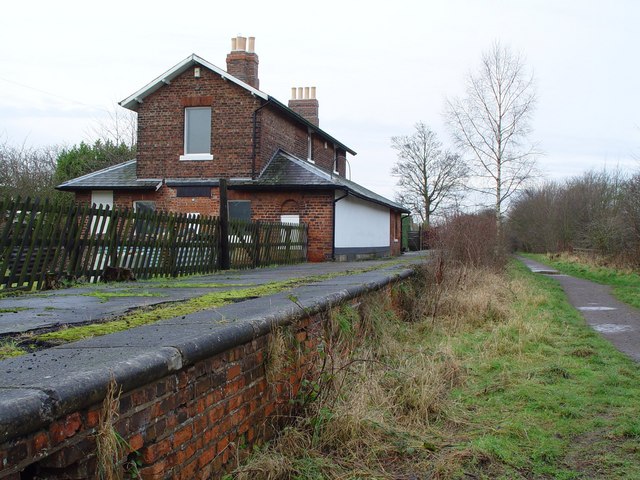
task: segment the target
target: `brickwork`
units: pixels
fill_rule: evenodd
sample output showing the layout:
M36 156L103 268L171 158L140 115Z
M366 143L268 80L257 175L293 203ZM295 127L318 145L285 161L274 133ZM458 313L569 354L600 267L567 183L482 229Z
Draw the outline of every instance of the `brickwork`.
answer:
M253 52L241 51L236 50L229 53L226 60L228 73L241 80L254 88L259 89L259 81L258 74L259 60L257 54Z
M303 117L315 125L319 127L319 103L317 99L291 99L288 103L289 108L290 108Z
M200 69L200 78L194 78L193 69L189 69L166 85L144 99L138 110L138 137L137 178L192 178L251 177L251 162L253 146L253 113L260 105L260 100L233 82L223 80L220 76L205 68ZM214 160L179 160L184 153L184 106L204 106L208 103L212 107L211 124L211 152Z
M401 255L402 243L402 233L401 229L402 227L401 214L398 212L390 211L390 237L391 255L396 256Z
M251 213L254 220L279 222L281 214L300 214L300 222L308 225L308 248L307 259L312 262L320 262L332 259L333 239L333 191L287 192L248 192L229 190L229 200L251 200Z
M252 220L279 222L282 214L296 214L300 216L300 222L308 225L308 249L307 260L313 262L332 260L333 248L333 191L320 191L264 192L242 191L230 189L228 193L228 200L251 200L251 212ZM157 210L159 210L215 216L219 215L219 193L217 187L212 187L210 197L176 197L176 189L165 185L156 192L134 192L122 191L114 193L114 203L117 208L131 208L134 201L142 200L155 201ZM76 201L82 203L90 203L91 196L89 192L77 192Z
M252 447L272 437L282 420L290 411L292 398L298 393L303 378L312 378L319 364L317 354L327 316L325 311L301 319L289 327L290 338L295 338L298 354L289 357L288 363L280 372L268 371L269 345L274 333L265 335L189 366L153 382L122 394L119 404L119 413L114 420L114 429L128 444L125 456L118 463L123 468L127 468L127 462L138 462L140 477L145 480L168 479L202 479L219 478L245 457ZM52 422L48 427L0 445L0 478L13 480L31 478L64 479L97 478L97 466L95 437L102 408L99 404L67 415Z
M271 158L277 149L280 148L302 159L308 159L308 131L307 127L285 116L271 108L266 108L260 113L259 124L260 140L257 158L257 172L259 173ZM313 160L317 165L327 169L333 169L334 157L334 145L327 142L323 140L316 134L312 134L313 144Z

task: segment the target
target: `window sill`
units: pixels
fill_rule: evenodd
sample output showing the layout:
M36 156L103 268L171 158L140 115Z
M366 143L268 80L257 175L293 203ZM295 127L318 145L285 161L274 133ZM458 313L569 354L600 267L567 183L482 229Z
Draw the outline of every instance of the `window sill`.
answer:
M184 161L200 161L213 160L213 155L209 154L187 154L183 155L180 155L179 160Z

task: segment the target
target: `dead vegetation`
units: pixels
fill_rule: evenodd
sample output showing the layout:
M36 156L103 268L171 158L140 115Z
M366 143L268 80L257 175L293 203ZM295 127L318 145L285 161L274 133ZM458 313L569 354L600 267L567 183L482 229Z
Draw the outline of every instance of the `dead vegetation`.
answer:
M117 386L116 382L113 378L108 384L107 391L100 414L99 421L95 436L96 444L96 453L98 469L98 477L102 480L122 480L122 470L119 465L125 452L125 443L114 428L114 425L119 415L119 411L121 388Z
M470 449L449 451L454 440L447 429L469 420L449 394L466 380L467 373L461 357L447 338L449 333L508 321L511 291L502 277L494 272L452 265L435 283L435 270L421 269L413 282L400 284L391 290L361 299L358 307L343 307L332 312L319 351L319 369L298 394L297 399L305 398L289 425L273 443L255 450L248 462L236 469L232 476L237 479L346 478L420 478L428 471L433 478L447 478L464 463L491 464L491 459L484 453ZM287 350L285 335L279 332L273 334L269 377L286 368L283 362ZM501 349L497 345L487 345L487 349ZM439 340L425 342L428 336Z

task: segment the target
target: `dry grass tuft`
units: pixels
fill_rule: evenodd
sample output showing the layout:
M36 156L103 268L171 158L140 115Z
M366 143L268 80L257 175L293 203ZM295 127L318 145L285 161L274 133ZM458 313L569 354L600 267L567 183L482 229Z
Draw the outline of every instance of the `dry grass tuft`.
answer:
M118 464L123 457L126 451L126 443L119 436L114 428L114 424L118 417L121 388L118 387L114 378L112 378L108 385L106 394L100 414L99 422L95 436L96 438L96 452L98 467L98 477L103 480L122 480L122 469Z
M453 449L445 451L435 459L433 467L433 473L431 477L434 480L448 480L452 478L479 478L475 475L471 475L464 471L466 468L473 467L474 471L481 470L487 473L486 478L494 478L499 476L499 469L495 464L494 459L486 453L474 448L466 448L464 449Z
M268 349L268 353L266 361L266 377L268 382L272 384L280 380L288 362L287 360L289 353L287 350L287 343L285 336L284 327L272 328Z

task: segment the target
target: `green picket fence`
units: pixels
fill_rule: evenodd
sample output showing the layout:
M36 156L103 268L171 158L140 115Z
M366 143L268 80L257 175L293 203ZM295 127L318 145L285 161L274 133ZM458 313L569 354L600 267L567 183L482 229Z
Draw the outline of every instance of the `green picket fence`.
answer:
M0 200L0 288L41 288L53 279L84 279L91 282L100 281L107 267L121 267L129 269L138 278L210 273L218 269L220 255L230 255L231 268L253 268L265 265L302 262L306 259L307 241L307 228L303 225L229 221L229 252L220 251L220 221L218 217L198 216L176 213L145 211L135 212L131 209L114 209L84 205L57 208L45 201L12 199Z

